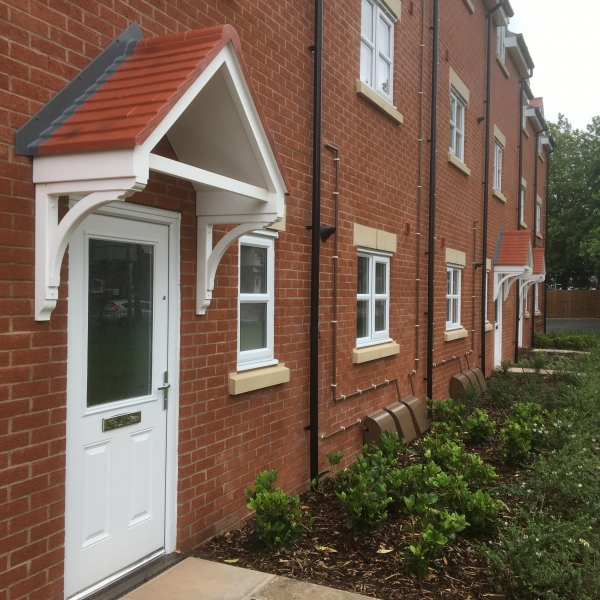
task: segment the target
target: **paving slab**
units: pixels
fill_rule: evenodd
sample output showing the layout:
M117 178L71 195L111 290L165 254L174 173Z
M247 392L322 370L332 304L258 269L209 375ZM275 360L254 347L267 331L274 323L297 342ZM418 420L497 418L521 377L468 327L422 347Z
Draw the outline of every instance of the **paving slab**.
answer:
M190 557L124 596L122 600L369 600L367 596L343 591L220 563Z
M190 557L124 596L125 600L243 600L251 598L254 591L262 587L276 576L259 572L210 561Z

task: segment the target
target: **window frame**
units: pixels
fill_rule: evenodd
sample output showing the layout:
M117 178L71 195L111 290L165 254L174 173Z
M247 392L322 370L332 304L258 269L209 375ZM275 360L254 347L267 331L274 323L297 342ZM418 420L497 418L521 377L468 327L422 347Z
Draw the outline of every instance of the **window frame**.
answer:
M541 221L542 223L541 216L542 211L541 208L541 204L538 202L535 203L536 206L535 213L536 233L541 235Z
M519 209L519 219L521 224L525 224L526 223L525 218L525 187L521 186L520 188Z
M500 142L497 138L495 138L494 153L494 189L501 193L502 189L502 170L503 152L504 148Z
M496 49L497 55L503 63L505 62L506 50L506 26L497 26L497 45Z
M274 262L275 256L275 239L279 236L274 232L261 231L245 235L238 239L238 285L237 314L237 371L241 371L279 364L274 358L274 304L275 270ZM266 269L267 289L266 294L258 294L242 293L240 289L241 283L241 246L250 246L263 248L267 249L267 265ZM265 348L241 351L241 327L240 312L242 303L258 303L267 305L266 314Z
M447 263L446 296L446 331L456 330L462 328L461 319L461 304L462 276L463 266L449 263ZM448 290L448 280L452 281L452 288L454 288L454 277L452 276L455 272L458 273L458 290ZM457 304L456 315L452 315L452 308L453 300L457 300ZM450 319L448 319L449 313L450 311Z
M357 272L357 295L356 293L357 306L359 301L368 302L367 332L367 336L359 338L357 331L356 347L359 348L392 341L389 334L390 288L390 275L391 253L364 248L358 248L356 274ZM360 294L358 292L358 262L359 258L368 258L369 272L368 278L369 292ZM375 305L377 300L386 300L385 320L386 326L383 330L375 331ZM385 294L376 294L376 270L375 266L378 262L386 265ZM358 329L358 305L357 307L357 327Z
M361 5L361 26L360 37L361 41L360 58L360 80L387 101L393 103L394 44L394 26L397 21L397 19L389 10L381 0L362 0ZM388 91L385 91L379 86L377 69L379 57L389 65L389 72ZM389 27L389 39L390 55L388 56L382 51L381 44L382 41L378 33L378 27L380 19ZM365 32L363 28L364 10L365 2L372 7L371 40L364 37ZM363 44L369 49L371 56L369 68L369 76L363 77L363 67L365 63L363 51Z
M449 152L459 160L464 163L465 117L465 112L467 103L455 88L451 85L450 96L450 137ZM453 120L453 102L455 107L455 112L457 115L460 107L461 118L460 127L456 116ZM460 136L459 143L457 143L457 136Z

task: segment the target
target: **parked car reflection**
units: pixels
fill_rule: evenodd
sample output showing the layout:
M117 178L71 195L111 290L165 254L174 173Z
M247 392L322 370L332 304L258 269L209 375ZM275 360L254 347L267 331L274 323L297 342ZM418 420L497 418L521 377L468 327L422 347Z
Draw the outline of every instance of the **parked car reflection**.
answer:
M120 323L135 319L140 316L144 321L150 317L152 310L152 304L148 301L138 301L130 302L127 300L113 300L106 303L100 312L99 319L99 323ZM141 314L136 314L136 310L141 310Z

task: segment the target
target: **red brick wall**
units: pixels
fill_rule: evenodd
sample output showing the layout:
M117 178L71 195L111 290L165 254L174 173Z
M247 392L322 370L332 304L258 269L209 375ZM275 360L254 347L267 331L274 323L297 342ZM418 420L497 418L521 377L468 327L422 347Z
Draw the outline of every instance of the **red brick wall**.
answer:
M308 477L308 425L310 248L312 141L312 74L313 2L207 0L172 4L139 0L135 3L53 0L24 3L0 0L0 333L0 598L62 598L64 519L67 289L63 284L51 322L39 323L33 320L34 189L31 180L31 159L14 155L13 133L135 19L147 37L228 22L237 28L254 83L294 191L287 205L287 229L276 242L275 356L292 370L290 383L238 396L227 394L227 375L236 368L237 244L231 247L218 269L213 300L205 316L195 315L196 228L194 195L188 185L160 175L152 179L145 191L129 200L182 213L181 272L181 352L177 547L182 551L237 523L247 515L242 491L262 468L278 468L282 487L292 493L306 488ZM399 126L354 92L359 70L360 2L336 0L325 4L324 57L324 139L340 148L340 193L338 301L338 397L397 376L402 396L412 393L408 374L415 368L415 394L425 397L427 240L431 82L431 2L415 4L412 16L405 0L395 36L394 103L405 119ZM480 361L480 271L472 263L481 261L482 199L485 123L477 125L477 116L484 115L486 21L482 2L470 16L461 0L441 4L437 203L435 363L474 350L472 364ZM400 355L361 365L351 364L356 338L356 253L352 234L354 222L398 234L398 248L391 261L390 336L400 344ZM320 434L328 434L397 399L393 385L336 404L332 403L332 242L321 245ZM492 119L507 137L504 174L505 205L490 197L488 257L493 257L499 228L515 229L518 179L518 79L513 66L508 81L493 63ZM470 89L465 151L471 174L468 178L447 163L449 87L449 66L455 70ZM445 343L445 246L467 253L463 276L462 321L470 337ZM341 448L349 459L360 448L361 434L357 425L320 443L320 455ZM322 222L332 225L334 171L330 153L323 151ZM514 355L514 287L504 307L504 358ZM444 398L458 364L454 361L434 369L434 396ZM524 177L533 198L532 162L524 161ZM493 364L493 333L486 342L488 372ZM544 198L545 166L540 162L538 194ZM420 298L417 303L417 260L419 264ZM493 321L493 303L489 303L488 315ZM473 277L475 286L473 334Z

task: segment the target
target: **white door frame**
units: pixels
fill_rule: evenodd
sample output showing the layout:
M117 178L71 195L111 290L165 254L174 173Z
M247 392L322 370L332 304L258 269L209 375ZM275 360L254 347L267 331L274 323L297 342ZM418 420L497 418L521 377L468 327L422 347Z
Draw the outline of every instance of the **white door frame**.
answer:
M98 209L94 214L104 215L128 219L134 221L160 224L168 226L169 279L168 284L169 301L168 308L168 357L170 390L167 410L166 439L165 500L164 553L174 552L176 545L177 515L178 445L180 343L180 236L181 214L151 207L124 202L118 202ZM113 575L85 592L85 596L115 579ZM123 565L124 569L130 565Z

